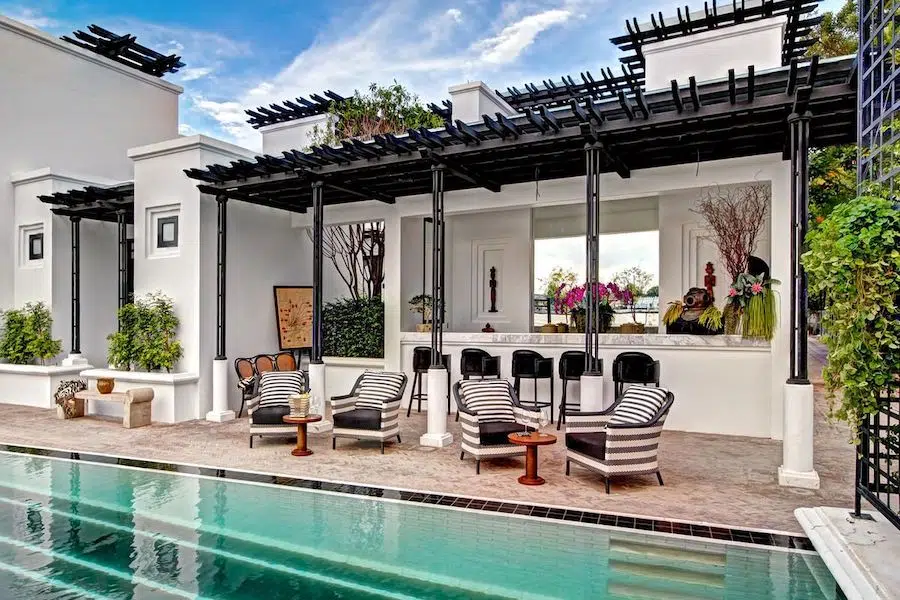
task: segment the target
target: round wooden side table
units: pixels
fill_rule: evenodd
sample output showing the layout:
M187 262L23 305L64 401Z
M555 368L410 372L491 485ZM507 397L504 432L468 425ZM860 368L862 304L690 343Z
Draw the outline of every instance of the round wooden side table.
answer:
M307 424L320 421L323 419L322 415L311 414L304 417L288 415L283 416L283 422L290 424L296 424L297 428L297 441L296 446L291 453L294 456L309 456L314 452L307 448Z
M545 483L544 479L538 476L537 471L538 471L537 450L538 446L549 445L555 443L557 439L555 435L540 433L535 431L529 434L515 433L508 434L508 441L513 444L526 446L526 473L518 478L519 483L525 485L541 485Z

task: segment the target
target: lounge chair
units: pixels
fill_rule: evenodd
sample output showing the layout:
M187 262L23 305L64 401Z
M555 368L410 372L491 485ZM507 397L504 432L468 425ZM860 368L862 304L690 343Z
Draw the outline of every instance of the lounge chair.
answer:
M296 436L297 430L295 425L283 423L283 416L290 414L289 397L293 395L305 392L308 388L305 373L301 371L269 371L261 374L259 382L259 395L248 403L248 409L250 428L250 445L252 449L254 436L276 436L287 437Z
M528 409L520 404L513 388L507 380L471 380L457 382L453 388L461 423L462 434L460 460L464 459L467 452L476 459L476 474L480 474L480 463L482 459L489 458L524 455L526 450L525 446L511 444L508 440L509 433L522 432L527 428L538 429L541 412Z
M350 393L342 396L331 397L333 427L332 432L333 449L336 448L336 438L341 437L378 441L381 445L381 453L384 454L384 442L396 436L398 443L401 443L398 420L401 402L407 383L407 376L402 373L367 371L358 377Z
M666 389L635 386L627 389L607 410L596 412L569 411L566 416L566 475L570 475L570 463L574 462L601 474L605 480L606 494L610 492L610 479L615 476L626 476L648 474L656 474L659 484L663 485L658 460L658 443L665 419L674 401L674 395Z

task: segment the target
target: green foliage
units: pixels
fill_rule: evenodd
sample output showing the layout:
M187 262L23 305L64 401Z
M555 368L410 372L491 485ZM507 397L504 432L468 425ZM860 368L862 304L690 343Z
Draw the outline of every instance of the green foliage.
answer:
M833 416L857 426L862 416L875 412L877 394L892 380L900 367L900 307L900 210L891 200L873 196L865 196L839 206L805 239L809 250L801 257L809 278L811 292L825 294L825 309L822 319L825 342L828 348L828 360L823 373ZM838 402L836 394L839 389L842 395Z
M409 304L410 310L418 313L423 314L426 322L431 320L433 307L433 299L431 295L427 294L419 294L410 299Z
M657 285L653 285L645 291L644 296L651 297L658 297L659 295L659 286Z
M172 370L183 355L183 348L176 335L180 323L171 298L156 292L123 307L118 312L120 330L108 336L108 359L111 365L123 370L138 367L149 372L164 369L168 372Z
M364 140L371 139L374 135L390 133L405 133L408 128L431 128L443 125L443 120L420 103L417 96L406 89L403 85L395 81L391 85L381 86L372 82L365 93L355 90L354 95L341 102L333 102L328 109L330 127L315 127L311 137L311 145L339 145L342 140L353 138Z
M811 36L819 40L807 50L807 56L817 55L824 58L852 55L856 53L858 45L858 13L857 0L847 0L837 13L827 12L823 13L822 20L811 32Z
M52 326L53 320L50 311L43 302L26 304L24 311L26 316L25 326L26 348L27 353L40 360L42 364L60 353L62 349L61 340L52 338Z
M618 272L613 276L613 281L622 288L629 290L634 298L645 295L646 291L650 286L653 281L653 275L639 266L633 266Z
M814 229L825 218L829 215L836 206L854 199L856 195L856 171L857 149L856 145L844 145L811 150L810 154L809 223L810 229Z
M384 358L384 304L380 297L357 299L346 298L325 304L323 308L324 347L323 351L326 356L346 357Z
M53 340L52 335L52 317L49 310L43 302L25 304L23 309L12 309L3 313L3 324L0 336L0 359L4 359L13 364L31 364L35 359L39 359L42 364L60 353L62 348L61 340Z
M551 269L547 277L540 280L540 284L544 289L544 294L548 297L553 298L562 285L573 287L577 285L577 275L572 269L566 269L557 266Z
M775 292L769 288L763 292L752 296L747 300L742 322L743 329L741 334L745 338L763 339L769 341L773 338L776 324L776 313Z

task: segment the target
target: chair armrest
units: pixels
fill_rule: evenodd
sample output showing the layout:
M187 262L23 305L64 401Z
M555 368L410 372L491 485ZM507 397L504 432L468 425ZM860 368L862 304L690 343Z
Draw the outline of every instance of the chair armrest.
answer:
M605 412L567 412L566 419L566 433L593 433L606 431L608 422L612 417L612 413L604 411Z
M260 402L260 397L256 396L247 402L247 406L248 414L252 414L258 406Z
M339 400L344 400L350 398L356 398L355 394L351 393L348 394L333 396L329 400L333 402Z
M332 414L338 414L350 411L355 409L355 405L358 398L355 396L341 396L339 397L332 397L330 401L332 408Z
M538 429L540 428L540 424L539 420L541 416L541 412L527 409L519 406L514 406L513 408L517 423Z
M402 390L400 395L398 395L383 401L381 409L382 413L392 411L398 409L402 401L403 395Z

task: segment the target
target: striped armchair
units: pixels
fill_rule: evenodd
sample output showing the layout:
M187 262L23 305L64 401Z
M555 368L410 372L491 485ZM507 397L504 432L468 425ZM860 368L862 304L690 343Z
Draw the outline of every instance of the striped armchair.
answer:
M663 485L658 462L658 444L663 425L674 400L674 394L663 388L637 387L627 388L623 394L612 406L601 412L566 412L566 475L570 475L570 463L574 462L599 473L605 478L606 494L610 492L610 479L615 476L629 475L656 474L659 484Z
M530 429L539 429L540 411L529 410L520 404L513 388L506 380L496 380L465 380L456 383L453 388L461 424L462 434L460 460L464 459L467 453L474 457L476 462L476 474L480 474L480 461L485 458L525 455L526 450L524 446L511 444L508 440L508 434Z
M400 406L407 382L407 376L402 373L367 371L358 378L349 394L331 397L333 426L332 435L333 449L336 448L336 438L343 437L358 439L375 440L381 443L381 453L384 454L384 442L394 436L401 443L398 421Z
M307 391L308 387L305 373L301 371L268 371L261 374L259 381L259 395L248 402L248 411L250 427L250 445L252 449L254 436L260 437L267 436L278 436L285 437L296 436L296 426L283 423L283 416L290 414L289 397Z

